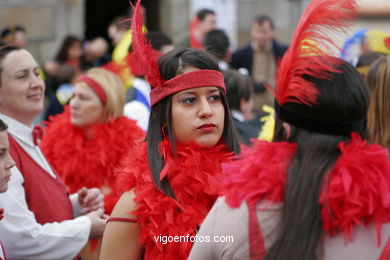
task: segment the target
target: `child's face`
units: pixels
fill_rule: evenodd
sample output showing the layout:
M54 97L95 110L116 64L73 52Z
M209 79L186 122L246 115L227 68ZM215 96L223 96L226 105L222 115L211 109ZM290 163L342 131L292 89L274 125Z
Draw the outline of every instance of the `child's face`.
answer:
M3 192L7 191L8 187L8 180L9 182L11 176L11 172L10 170L15 164L11 157L9 153L9 145L7 133L6 131L0 131L0 193Z

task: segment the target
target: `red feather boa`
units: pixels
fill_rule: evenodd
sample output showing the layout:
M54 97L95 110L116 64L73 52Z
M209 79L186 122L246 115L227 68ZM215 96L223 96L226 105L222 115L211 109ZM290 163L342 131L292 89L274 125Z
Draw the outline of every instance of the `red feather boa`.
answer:
M113 192L115 177L114 170L127 153L139 145L144 137L144 132L138 127L134 121L123 117L117 119L106 123L93 126L90 129L91 138L87 137L86 133L83 129L73 126L70 121L70 112L67 107L64 113L51 118L52 121L47 123L44 136L40 146L51 164L64 181L71 193L76 192L84 186L88 188L96 187L100 188L105 196L105 212L109 214L115 205L117 199Z
M221 171L221 163L230 161L232 154L225 146L221 144L209 149L199 147L195 145L177 145L177 157L175 158L169 141L163 141L160 145L160 149L165 161L165 166L160 175L166 175L177 199L168 197L155 187L148 164L146 143L134 154L128 158L118 176L118 187L119 193L133 189L136 195L135 201L137 206L136 210L132 212L137 218L137 223L141 226L140 243L145 249L144 259L187 259L192 246L192 242L175 242L163 244L154 240L159 236L180 236L195 235L198 227L202 222L218 196L222 188L216 177Z
M352 240L354 225L365 225L373 221L377 224L378 243L380 244L380 227L382 223L390 222L390 161L387 150L377 145L368 144L356 134L352 134L352 139L349 143L341 142L338 146L342 153L336 162L332 171L328 173L329 183L323 186L319 201L320 205L324 232L330 235L334 235L340 232L344 233L346 240ZM295 153L296 144L283 142L277 143L270 143L263 141L257 141L252 148L248 148L239 156L240 160L224 165L224 172L228 177L224 176L224 181L227 204L235 209L245 200L256 200L265 199L275 202L282 202L284 198L284 193L286 181L286 172L290 162Z

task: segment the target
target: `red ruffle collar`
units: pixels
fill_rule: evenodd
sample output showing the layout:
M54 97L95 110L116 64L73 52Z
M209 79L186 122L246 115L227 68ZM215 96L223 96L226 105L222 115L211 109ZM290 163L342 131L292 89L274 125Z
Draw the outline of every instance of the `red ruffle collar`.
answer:
M66 107L64 113L51 117L52 121L48 122L45 130L45 134L40 144L42 150L51 164L64 181L70 193L76 192L83 187L91 188L96 187L101 188L105 196L105 212L110 214L117 200L113 193L115 177L114 170L127 153L131 153L135 148L141 144L144 137L144 131L138 127L134 121L124 117L119 118L102 124L91 126L90 131L90 135L87 136L86 131L71 124L69 107Z
M347 241L352 240L354 225L365 225L374 221L377 226L378 243L380 244L380 224L390 222L390 161L387 150L378 145L369 144L361 139L357 134L353 134L350 142L340 142L339 147L341 154L328 176L329 184L323 186L319 201L321 205L321 210L324 232L332 236L342 231ZM244 201L264 199L275 202L282 202L284 198L284 191L286 180L286 173L290 160L295 155L296 144L283 142L275 143L270 143L263 141L256 141L252 148L248 148L239 156L240 160L223 166L226 203L232 207L238 207Z
M138 208L132 213L137 217L137 222L141 227L140 242L145 249L144 259L187 259L192 246L192 242L174 242L165 244L155 240L160 236L194 236L199 226L202 222L218 196L222 188L217 176L221 173L221 163L229 162L232 155L224 145L220 144L212 148L207 149L194 145L177 145L176 153L178 157L174 157L171 145L166 139L160 145L160 150L165 160L165 166L161 175L167 176L176 199L168 197L155 187L151 177L147 159L146 142L136 154L128 157L124 167L120 172L118 178L118 190L126 191L133 188L136 195L135 201Z

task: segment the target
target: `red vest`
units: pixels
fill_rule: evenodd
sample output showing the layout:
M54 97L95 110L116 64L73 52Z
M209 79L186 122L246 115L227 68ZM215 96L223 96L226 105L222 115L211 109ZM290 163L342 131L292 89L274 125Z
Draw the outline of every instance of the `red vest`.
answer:
M10 151L11 156L15 162L16 166L22 174L24 178L24 187L27 204L30 210L33 212L38 223L42 224L54 222L59 222L73 218L72 213L72 206L64 184L57 174L55 179L35 161L16 141L11 135L9 135Z

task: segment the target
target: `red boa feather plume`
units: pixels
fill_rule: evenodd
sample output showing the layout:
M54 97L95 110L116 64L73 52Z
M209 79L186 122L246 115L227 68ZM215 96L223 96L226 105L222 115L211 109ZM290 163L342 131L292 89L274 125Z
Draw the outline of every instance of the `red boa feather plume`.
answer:
M277 89L275 95L279 103L291 102L302 103L308 105L316 103L316 96L319 92L313 85L302 77L303 74L319 78L330 78L330 72L336 72L335 68L339 63L338 59L323 58L323 56L331 57L331 49L339 49L333 40L335 32L341 32L348 26L355 15L357 8L354 0L312 0L307 7L298 24L293 37L292 43L280 63L278 70Z
M377 242L381 244L381 224L390 222L390 159L387 150L378 145L369 144L357 134L353 133L349 142L340 142L339 147L341 154L325 179L318 202L321 207L321 216L323 224L323 231L328 235L344 234L346 242L352 240L355 227L361 225L367 225L375 222L377 229ZM252 147L245 149L238 158L240 159L228 164L223 165L223 171L222 182L225 188L226 202L231 208L238 208L243 201L258 201L263 199L272 203L280 203L284 201L286 184L288 176L288 170L291 160L295 156L296 144L284 142L270 143L257 140Z
M134 12L133 18L131 20L131 27L133 31L132 46L132 58L140 67L144 69L146 80L150 83L152 87L161 86L162 82L158 66L156 62L156 52L151 45L147 40L145 36L142 28L143 22L141 11L141 7L140 0L137 0L135 7L132 5Z

